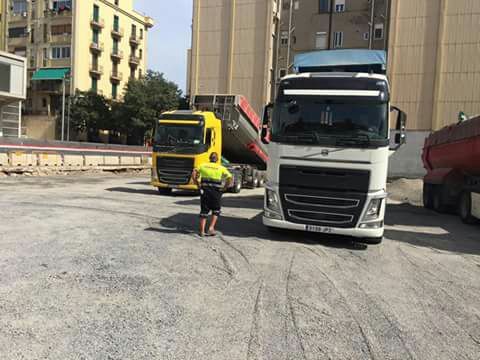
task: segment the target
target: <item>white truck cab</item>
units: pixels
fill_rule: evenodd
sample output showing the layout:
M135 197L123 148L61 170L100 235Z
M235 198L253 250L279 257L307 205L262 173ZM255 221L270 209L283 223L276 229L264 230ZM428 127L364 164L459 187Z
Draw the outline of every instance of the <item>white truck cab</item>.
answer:
M398 109L390 107L390 92L387 76L380 74L349 72L319 72L290 75L281 80L276 100L265 112L264 125L268 124L270 135L268 146L269 156L263 222L267 227L352 236L366 243L381 243L384 233L384 219L387 193L386 188L389 157L392 152L390 145L390 111L398 111L397 127L400 131L395 140L398 146L405 142L406 115Z

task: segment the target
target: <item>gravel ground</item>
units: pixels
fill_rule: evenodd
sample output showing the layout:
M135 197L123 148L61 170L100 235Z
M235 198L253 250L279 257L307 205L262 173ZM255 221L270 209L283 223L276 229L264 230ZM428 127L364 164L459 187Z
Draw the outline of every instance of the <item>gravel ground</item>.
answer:
M348 239L293 233L269 234L261 224L262 191L256 190L226 197L219 236L202 240L195 235L199 199L191 195L159 196L143 177L93 175L80 177L4 178L0 179L0 250L0 359L393 359L480 359L480 226L465 226L454 216L438 215L415 206L421 197L419 183L400 180L392 183L389 190L392 195L387 218L387 238L382 245L366 247Z

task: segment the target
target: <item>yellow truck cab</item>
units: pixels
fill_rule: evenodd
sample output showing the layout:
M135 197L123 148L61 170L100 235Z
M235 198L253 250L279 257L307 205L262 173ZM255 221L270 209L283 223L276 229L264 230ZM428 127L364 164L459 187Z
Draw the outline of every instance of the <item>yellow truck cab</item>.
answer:
M222 146L222 123L213 112L193 111L173 111L162 114L156 125L156 129L153 143L152 170L152 177L151 184L158 189L161 194L169 194L173 189L190 190L198 190L198 186L194 182L191 175L194 168L198 168L201 164L209 162L210 153L216 152L219 156L219 163L221 162Z

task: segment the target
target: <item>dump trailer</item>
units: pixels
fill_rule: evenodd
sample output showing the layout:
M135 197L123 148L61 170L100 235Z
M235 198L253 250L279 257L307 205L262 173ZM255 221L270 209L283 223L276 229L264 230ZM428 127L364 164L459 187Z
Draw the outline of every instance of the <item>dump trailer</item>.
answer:
M466 120L461 120L456 124L448 126L431 134L425 141L422 158L427 173L424 179L423 199L425 208L432 209L438 212L444 212L455 209L465 223L473 223L480 219L480 116Z
M299 55L294 59L297 73L286 76L281 80L275 102L267 106L264 112L264 128L262 137L267 143L269 129L271 129L268 151L269 156L263 222L269 228L294 230L352 236L362 242L374 244L382 242L384 232L384 218L387 194L386 187L389 156L405 142L406 113L390 105L390 87L386 74L386 53L381 51L343 50L313 52ZM397 113L397 131L394 141L390 141L390 120L392 111Z
M198 190L198 186L194 182L191 176L193 169L209 161L210 154L214 152L220 155L220 161L231 171L234 177L233 186L228 190L237 193L244 187L252 188L263 185L264 181L267 157L265 148L260 139L262 121L243 96L235 95L198 95L193 100L193 110L168 112L162 114L157 124L153 145L153 152L152 185L158 188L159 192L163 194L171 193L172 189L189 190Z

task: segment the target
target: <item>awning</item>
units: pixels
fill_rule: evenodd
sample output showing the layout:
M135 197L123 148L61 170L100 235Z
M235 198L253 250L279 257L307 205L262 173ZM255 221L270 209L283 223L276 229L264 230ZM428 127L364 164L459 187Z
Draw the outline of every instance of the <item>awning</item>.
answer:
M70 72L70 68L44 68L36 71L33 75L32 79L33 81L46 80L61 80L65 79Z

